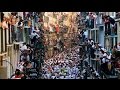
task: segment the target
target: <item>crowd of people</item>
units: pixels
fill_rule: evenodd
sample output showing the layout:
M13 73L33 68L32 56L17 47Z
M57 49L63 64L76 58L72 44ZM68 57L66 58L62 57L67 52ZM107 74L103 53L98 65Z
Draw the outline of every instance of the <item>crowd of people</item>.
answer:
M101 73L101 71L105 73L107 75L116 75L116 70L114 69L119 68L120 68L120 62L119 64L120 60L119 62L120 56L120 52L119 54L120 48L120 44L119 42L117 46L116 44L113 48L110 48L112 49L108 51L108 50L103 47L102 46L102 45L96 42L95 43L93 39L89 39L85 38L85 36L80 39L84 41L84 44L88 45L87 46L86 52L87 50L87 52L90 56L90 60L95 59L96 59L100 66L98 69L100 75ZM90 65L94 68L97 68L93 65ZM80 33L84 35L84 32Z
M86 56L83 61L85 61L83 66L83 70L82 68L80 68L82 64L80 55L80 47L78 46L74 48L70 49L68 49L68 52L64 51L61 53L60 53L54 57L45 61L43 66L42 67L42 79L84 79L88 77L92 77L90 79L94 78L96 79L100 78L101 72L101 71L108 75L115 75L115 68L119 68L119 57L116 61L115 51L120 51L120 42L118 45L114 46L110 53L98 43L95 43L93 39L90 39L84 38L84 44L86 44L87 48L83 48L83 53L85 50ZM34 54L33 53L35 49L34 46L36 42L39 38L40 36L37 31L33 31L33 33L31 33L30 40L31 38L31 43L30 45L25 43L21 44L20 49L20 54L21 52L20 59L17 66L18 66L15 72L11 78L12 79L32 79L28 76L30 75L29 70L32 68L36 68L37 63L33 63L34 58ZM95 59L97 58L100 65L99 70L100 71L96 70L96 69L94 65L90 65L92 64L88 61L88 58L89 54L91 58L89 59ZM89 73L93 73L89 75L87 70L89 66ZM94 73L94 76L90 76L93 75Z
M46 61L45 64L42 69L43 71L43 78L46 79L80 79L80 74L79 76L80 72L78 66L79 62L79 58L78 51L79 48L75 47L77 48L71 49L68 53L64 52L61 52L63 53L59 54L53 58Z
M44 79L87 79L89 76L90 78L91 79L100 79L102 75L102 71L103 72L108 75L115 75L115 68L120 68L120 60L119 62L120 56L120 43L112 48L111 47L111 51L108 51L98 43L96 41L95 43L93 39L88 39L86 33L83 31L82 30L79 34L79 42L78 44L82 44L83 43L82 49L80 49L79 45L78 46L71 49L71 48L62 52L61 54L61 52L57 55L56 56L45 61L44 60L44 64L41 67L41 78ZM35 27L30 36L31 43L29 44L24 43L20 45L20 50L21 56L20 54L20 59L17 66L18 66L15 72L11 78L14 79L32 79L28 76L30 76L30 69L35 68L36 68L38 74L40 67L38 69L39 63L36 61L35 61L37 57L34 56L36 56L35 52L40 56L37 51L41 48L42 48L41 42L40 41L42 37L41 35L42 31ZM96 68L96 66L91 64L91 62L94 58L99 64L99 67ZM82 57L85 56L85 58ZM90 62L89 60L90 58ZM84 46L86 47L83 47ZM41 51L40 52L41 54ZM84 60L81 60L82 59Z
M30 79L29 74L30 76L29 70L33 68L37 68L34 66L38 63L34 63L36 62L32 60L35 60L34 55L35 52L34 52L36 49L35 50L36 46L35 48L36 42L38 42L40 35L40 30L36 29L36 27L35 27L30 36L31 43L30 44L22 43L21 42L19 50L20 54L20 60L18 62L17 67L14 74L11 76L11 79L28 79L26 78Z

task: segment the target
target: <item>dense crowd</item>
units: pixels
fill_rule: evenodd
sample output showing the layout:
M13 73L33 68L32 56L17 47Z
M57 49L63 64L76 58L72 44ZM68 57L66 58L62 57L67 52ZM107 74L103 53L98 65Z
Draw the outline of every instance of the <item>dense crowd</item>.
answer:
M119 62L120 56L120 43L111 48L109 51L100 44L101 43L96 42L95 43L93 39L88 39L87 36L86 32L82 31L78 34L79 41L78 45L83 44L82 49L79 47L78 46L74 48L66 50L61 53L50 59L46 60L42 66L41 70L42 76L41 74L42 79L87 79L87 77L90 77L90 79L97 79L101 78L103 72L108 75L115 75L115 70L116 68L120 68L120 60ZM36 60L35 62L36 58L34 52L40 48L37 47L41 47L39 41L41 38L41 31L37 28L35 27L30 36L30 39L31 41L30 45L25 43L21 44L20 49L20 59L17 66L18 66L14 74L11 78L14 79L31 79L30 74L30 69L35 68L36 68L38 74L39 71L37 67L39 66L39 64ZM92 61L93 60L94 60L99 63L99 67L97 69L96 66L91 63ZM38 44L38 45L36 44L37 42ZM39 54L38 56L40 56ZM90 62L89 60L90 58ZM83 62L83 66L82 64ZM37 75L36 76L37 78Z
M93 39L89 39L85 38L83 40L87 47L88 48L83 48L82 46L83 51L81 52L84 53L85 51L86 57L83 61L84 61L83 69L81 68L80 68L82 64L81 59L81 54L80 52L81 50L79 46L76 47L71 49L68 49L67 52L65 51L61 53L60 53L54 57L45 61L43 66L42 67L42 79L87 79L87 77L90 77L91 80L92 78L96 79L100 78L101 72L101 71L108 75L115 75L115 68L119 68L119 60L116 60L115 54L114 56L115 51L120 51L120 43L114 47L111 51L112 52L109 52L98 43L95 43ZM34 47L33 47L35 43L38 39L39 38L39 34L35 31L32 32L30 37L31 39L31 44L29 45L25 43L21 44L20 49L20 53L21 53L19 62L17 66L18 66L14 74L11 78L14 79L31 79L30 74L30 72L29 72L31 68L36 68L37 65L38 64L32 61L36 59L33 57L33 53L35 49ZM95 66L90 63L88 57L90 54L90 56L91 61L93 59L98 59L98 61L100 65L99 70L96 70ZM89 71L86 70L89 69ZM83 53L82 55L84 56ZM37 78L37 75L36 76Z
M79 73L80 73L78 66L79 62L79 57L78 53L79 49L78 51L79 48L74 48L73 50L72 48L70 52L69 50L69 53L64 52L60 54L59 54L53 58L46 61L44 67L42 68L43 72L43 78L46 79L80 79Z
M116 75L116 69L120 68L120 62L119 64L120 60L119 62L120 56L120 51L119 53L120 49L120 43L119 43L113 47L112 47L108 50L105 48L100 44L96 42L95 43L93 39L88 39L87 40L86 35L83 31L79 34L82 34L83 38L82 36L81 39L84 43L85 44L87 45L87 50L85 50L89 53L90 57L90 60L96 60L99 64L100 65L98 69L99 69L98 72L99 70L99 74L101 74L101 71L105 73L103 74L110 75ZM90 65L94 68L97 68L93 65Z
M29 75L30 75L29 71L31 68L35 68L35 64L36 65L38 64L34 62L36 61L33 62L33 60L35 60L34 56L33 55L33 54L35 50L34 44L35 46L38 41L40 36L40 30L39 30L35 28L31 34L30 37L31 43L30 44L22 43L20 45L20 50L19 48L20 54L20 59L17 65L16 71L15 72L11 77L11 79L28 79L26 78L30 79Z

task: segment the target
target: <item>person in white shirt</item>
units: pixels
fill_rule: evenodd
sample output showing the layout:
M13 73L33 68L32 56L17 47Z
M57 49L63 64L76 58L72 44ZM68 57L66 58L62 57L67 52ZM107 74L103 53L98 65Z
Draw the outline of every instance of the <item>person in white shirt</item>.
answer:
M86 19L89 20L89 16L86 16Z
M102 63L105 63L107 60L107 55L105 51L103 55Z
M28 50L27 49L26 43L23 43L23 46L20 47L20 51Z
M33 33L31 33L30 38L32 39L36 36L38 39L39 35L35 32L37 31L33 31Z
M36 32L37 31L33 31L33 34L32 32L30 36L31 42L31 44L35 43L36 39L40 37Z
M51 76L52 79L55 79L57 77L55 76Z
M48 80L49 79L50 79L51 74L49 73L46 74Z

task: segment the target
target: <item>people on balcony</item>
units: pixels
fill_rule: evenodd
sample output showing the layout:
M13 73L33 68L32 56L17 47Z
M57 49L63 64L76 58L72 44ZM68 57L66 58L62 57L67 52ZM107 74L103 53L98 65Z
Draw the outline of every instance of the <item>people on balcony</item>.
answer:
M94 24L95 26L95 21L96 15L92 13L88 13L90 14L86 16L86 27L87 27L91 29L95 28Z
M111 35L113 33L111 32L112 31L112 29L115 29L113 27L115 27L115 20L109 16L109 15L107 16L106 14L103 18L105 24L105 35ZM111 28L112 27L112 28Z

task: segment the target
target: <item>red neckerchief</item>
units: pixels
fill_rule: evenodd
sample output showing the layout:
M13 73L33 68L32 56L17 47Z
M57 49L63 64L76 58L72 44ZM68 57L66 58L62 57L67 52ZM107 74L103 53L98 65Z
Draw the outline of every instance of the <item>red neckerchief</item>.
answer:
M15 78L21 78L21 75L15 75Z

